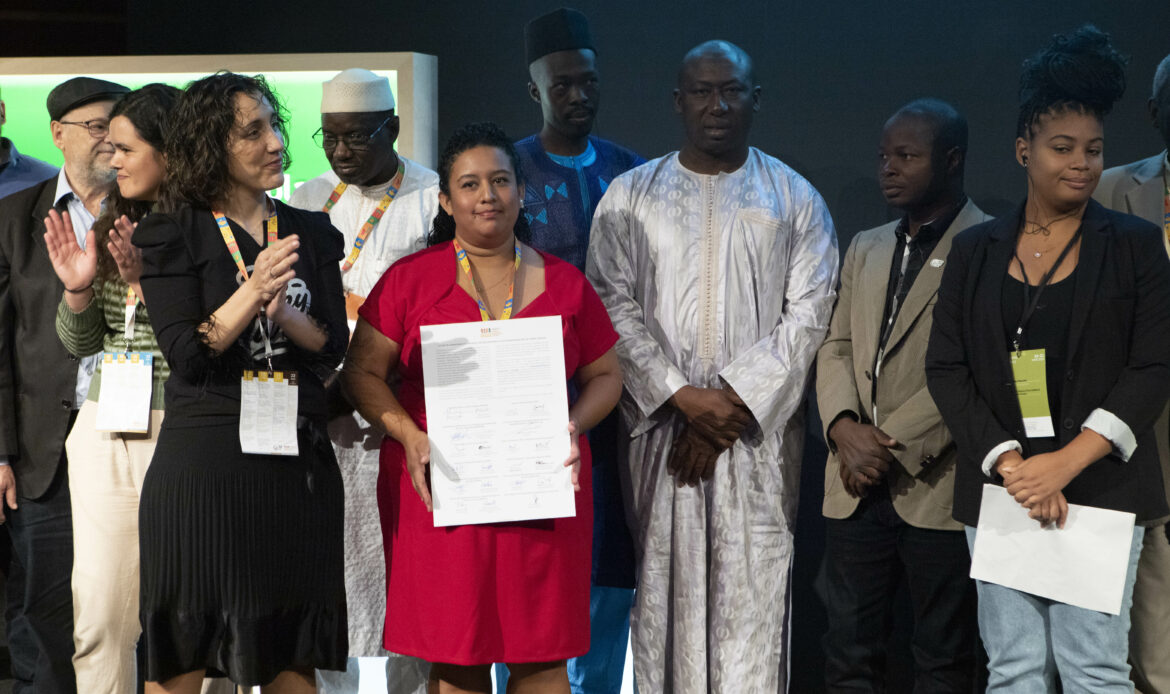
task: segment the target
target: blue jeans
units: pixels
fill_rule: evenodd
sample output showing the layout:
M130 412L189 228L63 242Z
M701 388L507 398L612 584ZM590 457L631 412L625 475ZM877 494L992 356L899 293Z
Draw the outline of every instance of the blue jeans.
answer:
M1055 691L1055 679L1059 675L1064 694L1095 694L1132 693L1127 656L1133 586L1145 528L1134 527L1120 615L1116 616L1060 603L995 584L977 580L979 628L989 659L988 694L1037 694ZM968 545L973 548L976 528L966 527Z

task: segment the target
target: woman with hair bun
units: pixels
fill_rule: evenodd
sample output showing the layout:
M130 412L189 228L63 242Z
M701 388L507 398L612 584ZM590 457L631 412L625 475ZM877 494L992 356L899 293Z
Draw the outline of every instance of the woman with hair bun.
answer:
M978 580L980 632L990 659L988 692L1053 693L1058 677L1065 692L1133 692L1127 663L1129 616L1134 578L1144 529L1140 524L1168 515L1152 427L1170 391L1170 268L1158 228L1135 217L1107 210L1090 198L1103 169L1103 118L1125 89L1124 61L1105 34L1088 24L1069 34L1054 37L1048 47L1024 63L1015 152L1028 184L1026 200L1012 214L971 228L956 237L940 287L926 364L929 389L957 443L960 456L955 485L954 517L965 524L973 548L984 484L1000 484L1038 523L1063 529L1070 503L1134 513L1138 523L1130 540L1125 587L1119 616L1077 607ZM1047 407L1023 417L1016 385L1022 378L1047 389ZM1027 375L1019 363L1044 363Z

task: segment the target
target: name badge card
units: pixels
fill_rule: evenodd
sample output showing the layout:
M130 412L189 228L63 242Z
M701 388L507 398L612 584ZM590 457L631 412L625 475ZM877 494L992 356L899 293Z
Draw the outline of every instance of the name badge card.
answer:
M1048 399L1045 354L1045 349L1030 349L1032 350L1011 351L1010 356L1015 385L1027 438L1042 438L1055 436Z
M241 449L244 453L295 456L299 454L296 425L298 398L298 384L296 372L274 372L245 370L241 382L241 404L239 433Z
M149 352L104 352L102 356L102 371L96 425L98 431L133 433L149 433L151 401L153 381L153 355Z

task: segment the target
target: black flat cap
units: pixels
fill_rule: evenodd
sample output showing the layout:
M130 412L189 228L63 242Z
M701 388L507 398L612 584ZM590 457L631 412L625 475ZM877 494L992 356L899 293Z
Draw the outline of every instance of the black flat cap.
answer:
M530 21L525 28L526 57L529 65L546 55L559 51L585 49L595 50L590 32L587 18L579 11L568 8L560 8Z
M127 87L116 83L89 77L75 77L59 84L48 95L46 104L51 120L59 120L68 112L83 105L97 101L110 100L116 100L122 95L130 91Z

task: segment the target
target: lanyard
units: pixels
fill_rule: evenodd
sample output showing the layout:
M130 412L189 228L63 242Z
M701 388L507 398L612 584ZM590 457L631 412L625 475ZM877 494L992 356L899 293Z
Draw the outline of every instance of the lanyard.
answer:
M469 279L475 292L482 321L488 321L493 319L487 308L485 303L480 294L465 250L457 240L452 240L458 262ZM513 307L515 277L521 262L521 251L518 241L514 247L514 259L513 275L507 299L500 320L506 320L510 318Z
M1164 224L1163 228L1164 234L1169 241L1170 239L1170 181L1167 177L1165 170L1163 173L1164 187Z
M237 243L226 218L222 212L212 210L223 239L244 280L247 281L249 277L246 266L242 260ZM265 347L269 375L273 373L272 359L273 353L270 341L268 324L263 305L260 310L260 328ZM266 218L267 240L269 247L277 241L278 227L278 219L275 212Z
M1079 228L1066 245L1051 268L1043 275L1040 283L1037 287L1035 295L1029 299L1030 285L1023 263L1020 259L1017 251L1015 257L1020 266L1021 274L1024 280L1024 310L1013 338L1013 348L1017 355L1021 354L1020 340L1026 325L1037 306L1043 291L1050 283L1051 279L1081 235L1083 228Z
M222 212L213 210L212 213L218 225L223 239L244 280L248 280L249 276L245 265L240 254L237 242L226 218ZM267 240L269 246L277 241L278 224L277 215L274 213L266 218Z
M125 342L125 351L129 354L131 347L131 343L134 336L135 318L136 309L138 301L135 293L132 287L128 287L126 295L124 321L124 330L123 334Z
M361 252L367 239L379 222L386 210L395 198L401 186L404 175L404 164L400 158L397 172L381 201L359 231L355 239L353 247L342 265L341 272L347 272L353 266ZM338 201L349 185L341 181L336 187L321 210L328 213Z

